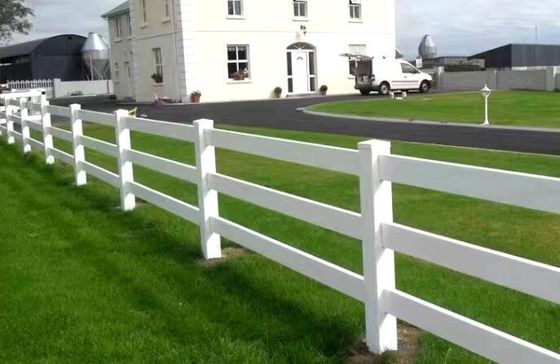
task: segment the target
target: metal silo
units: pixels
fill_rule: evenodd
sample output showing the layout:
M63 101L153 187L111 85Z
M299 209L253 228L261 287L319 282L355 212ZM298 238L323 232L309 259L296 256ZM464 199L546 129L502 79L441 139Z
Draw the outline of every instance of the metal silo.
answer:
M103 38L98 33L89 33L88 37L82 49L82 58L90 80L101 80L110 79L109 47Z
M437 57L437 48L431 36L429 35L425 35L422 40L419 46L418 51L420 58L425 59L432 59Z

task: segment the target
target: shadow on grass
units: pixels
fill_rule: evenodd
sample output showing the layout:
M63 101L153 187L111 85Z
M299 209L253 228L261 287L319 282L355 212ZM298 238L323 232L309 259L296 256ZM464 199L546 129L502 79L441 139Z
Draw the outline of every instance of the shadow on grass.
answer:
M67 230L64 236L75 236L72 241L73 257L96 272L108 284L117 287L118 297L105 297L101 305L109 307L114 299L129 309L146 313L155 318L163 328L158 332L175 345L196 345L220 352L215 346L227 336L233 341L249 342L261 347L268 359L287 361L302 361L312 360L342 361L361 333L355 322L346 322L338 311L350 300L329 291L323 299L335 297L334 303L322 302L326 289L254 254L248 254L240 258L210 267L199 265L200 251L198 237L198 228L149 205L143 206L131 213L123 213L116 209L118 202L117 191L94 180L86 187L71 187L72 175L67 168L44 166L40 157L31 156L22 161L18 150L2 146L8 154L4 168L18 170L3 182L21 190L29 206L41 206L43 218ZM42 201L44 194L60 198L55 208L48 208L48 202ZM189 311L183 311L182 304L189 306ZM24 181L18 180L17 175L24 175ZM35 189L35 194L25 192Z

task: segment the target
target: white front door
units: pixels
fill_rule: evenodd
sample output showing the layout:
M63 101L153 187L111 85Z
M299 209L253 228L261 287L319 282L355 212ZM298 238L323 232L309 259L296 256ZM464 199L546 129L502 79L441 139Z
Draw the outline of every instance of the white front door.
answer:
M309 52L305 51L296 50L292 50L291 53L292 65L293 93L305 93L310 92L309 85Z

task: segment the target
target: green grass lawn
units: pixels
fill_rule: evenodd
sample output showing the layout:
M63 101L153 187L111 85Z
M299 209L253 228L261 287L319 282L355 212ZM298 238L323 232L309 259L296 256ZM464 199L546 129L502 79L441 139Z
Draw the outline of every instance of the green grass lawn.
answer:
M350 349L364 337L363 305L266 259L252 253L209 267L201 264L198 228L150 205L142 204L130 214L119 211L119 192L91 177L87 187L74 188L72 170L60 164L45 167L40 156L23 157L20 145L9 146L0 141L0 359L1 363L152 362L265 363L334 363L347 361ZM395 221L560 267L560 216L402 186L394 186ZM400 255L397 259L397 287L402 290L560 353L560 306ZM218 172L355 211L359 211L358 178L218 149ZM221 195L220 208L223 216L361 274L361 249L360 242ZM398 154L521 171L560 177L560 158L403 143L394 143L393 152ZM421 336L417 363L488 363L486 360L424 332ZM133 148L186 162L193 163L193 145L137 133L133 134ZM140 168L135 169L137 181L192 203L196 202L195 186ZM295 132L235 128L243 131L346 147L355 148L359 138ZM87 126L85 134L112 141L113 131L101 126ZM88 150L87 159L115 171L116 161ZM57 147L68 148L66 143L56 140Z
M323 104L312 107L313 111L342 114L376 117L383 117L410 120L423 120L480 124L484 121L484 102L480 93L464 93L424 95L418 95L404 100L376 99L347 102L339 102ZM489 100L490 119L492 125L532 127L560 128L560 93L532 91L497 91L492 94Z

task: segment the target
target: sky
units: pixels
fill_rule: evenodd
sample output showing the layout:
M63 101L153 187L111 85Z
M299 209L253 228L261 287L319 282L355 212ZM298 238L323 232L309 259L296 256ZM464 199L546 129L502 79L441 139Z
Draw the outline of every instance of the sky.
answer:
M418 44L424 34L431 34L438 48L438 55L470 55L508 43L533 43L535 39L535 27L538 27L538 43L560 44L560 22L557 17L560 12L560 0L451 0L447 1L437 0L395 0L397 16L397 47L409 58L416 57ZM91 31L106 35L106 22L99 15L120 4L123 0L27 0L27 4L35 10L34 27L28 36L15 35L11 43L41 38L63 33L73 33L86 35Z

